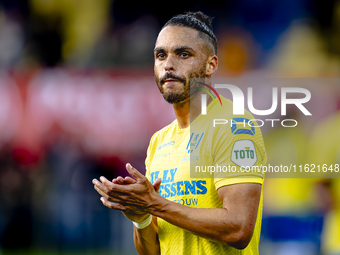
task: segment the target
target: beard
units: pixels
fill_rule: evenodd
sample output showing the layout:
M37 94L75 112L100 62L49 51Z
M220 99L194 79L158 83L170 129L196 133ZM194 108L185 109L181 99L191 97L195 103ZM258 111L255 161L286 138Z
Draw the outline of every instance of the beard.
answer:
M200 86L196 84L195 84L190 87L190 79L195 78L204 78L206 77L205 70L205 66L202 66L200 70L197 72L191 72L187 80L185 77L178 76L172 73L173 72L168 72L161 78L160 78L155 75L155 79L158 87L163 97L168 103L173 104L182 102L186 100L199 91L198 87ZM183 85L182 89L175 91L170 91L164 92L163 85L164 84L166 79L170 79L168 78L177 79L180 83L184 84Z

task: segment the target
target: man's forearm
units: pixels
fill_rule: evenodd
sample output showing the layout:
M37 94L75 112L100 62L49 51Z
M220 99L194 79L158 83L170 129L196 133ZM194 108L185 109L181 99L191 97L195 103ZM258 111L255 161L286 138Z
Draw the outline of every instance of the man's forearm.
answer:
M161 210L155 210L153 214L176 226L184 229L192 233L201 237L240 249L245 248L250 240L249 238L243 238L243 232L245 231L242 227L242 220L236 216L231 214L227 209L221 208L206 209L204 208L193 208L172 202L166 201Z
M172 224L188 231L198 236L212 240L238 249L242 249L246 247L250 241L252 236L256 221L258 207L260 198L259 193L261 189L260 185L255 188L257 192L247 192L247 199L252 200L252 203L245 203L242 201L245 195L240 196L240 201L232 200L232 206L224 206L224 208L193 208L172 202L162 197L158 197L155 206L151 207L150 213L155 216L159 217Z
M143 229L139 229L134 226L134 241L137 252L141 255L159 255L160 253L160 248L157 231L157 228L153 222L151 222L151 224L147 227Z

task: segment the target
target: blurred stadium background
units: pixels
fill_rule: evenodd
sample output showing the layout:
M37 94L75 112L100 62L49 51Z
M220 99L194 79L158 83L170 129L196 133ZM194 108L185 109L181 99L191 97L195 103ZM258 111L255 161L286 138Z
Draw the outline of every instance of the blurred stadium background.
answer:
M216 77L264 77L317 78L340 77L340 0L277 0L201 1L173 1L169 2L105 0L0 0L0 254L135 254L132 236L132 224L122 214L103 207L90 181L104 174L108 179L118 175L126 176L124 164L128 161L143 172L148 143L152 133L174 120L173 108L164 102L157 89L153 76L153 48L158 33L163 24L174 15L189 11L200 10L214 17L214 30L218 39L219 72ZM338 180L284 179L267 179L265 189L263 232L259 254L340 254L340 185ZM282 155L298 163L317 158L321 162L340 163L340 136L333 137L333 145L323 139L323 135L332 132L339 133L339 116L335 115L340 109L340 93L325 94L312 94L327 106L320 116L327 123L318 127L314 126L291 133L283 129L265 130L265 139L270 163L275 164L275 155ZM324 158L317 151L323 141L323 150L334 152L332 157Z

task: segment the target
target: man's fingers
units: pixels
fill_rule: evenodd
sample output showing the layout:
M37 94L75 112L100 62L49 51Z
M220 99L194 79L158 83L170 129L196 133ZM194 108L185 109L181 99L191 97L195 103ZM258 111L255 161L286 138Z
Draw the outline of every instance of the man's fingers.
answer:
M130 177L125 177L124 181L125 181L126 184L135 184L136 182L136 180Z
M105 199L109 199L109 195L104 192L96 186L94 186L95 189L101 196L107 198Z
M112 180L113 185L114 184L119 184L121 185L134 184L138 182L134 179L130 177L121 178L123 177L118 177Z
M123 184L121 185L125 184L125 182L124 177L123 179L120 175L118 178L117 176L117 180L118 184Z
M100 178L101 182L95 179L92 181L94 185L107 194L120 193L128 192L129 190L128 186L126 185L120 185L117 180L114 179L112 180L118 183L111 182L104 177L102 175Z
M110 190L102 183L96 179L93 179L92 183L96 186L94 187L96 187L106 193Z
M128 177L123 178L120 176L119 176L111 181L113 182L111 183L125 185L130 184L134 184L138 182L134 179L128 176Z
M122 205L118 203L109 202L106 198L102 197L100 198L102 199L100 199L104 206L105 206L111 209L124 211L125 209L126 208Z
M127 163L126 166L127 171L138 181L139 180L141 181L145 179L145 176L138 171L138 170L133 167L132 167L130 163Z
M123 185L118 184L120 183L115 184L112 182L108 181L105 177L101 176L100 178L101 182L97 181L99 180L94 179L93 182L98 189L102 191L103 191L103 193L114 196L118 196L117 195L122 193L127 192L127 186Z
M105 177L101 176L100 179L103 184L110 190L113 188L113 183L106 179ZM119 182L118 179L117 181Z
M95 186L95 190L103 197L107 200L113 202L120 202L125 200L121 199L119 196L114 197L116 196L110 196L104 192L102 190L98 189L99 188Z

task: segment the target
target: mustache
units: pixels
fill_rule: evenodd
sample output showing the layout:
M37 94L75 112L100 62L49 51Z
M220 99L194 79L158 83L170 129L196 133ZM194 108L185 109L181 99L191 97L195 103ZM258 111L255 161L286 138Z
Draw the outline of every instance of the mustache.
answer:
M160 81L160 84L164 85L162 84L164 84L166 79L175 79L183 83L184 85L186 81L185 78L181 77L169 72L167 72L162 78Z

